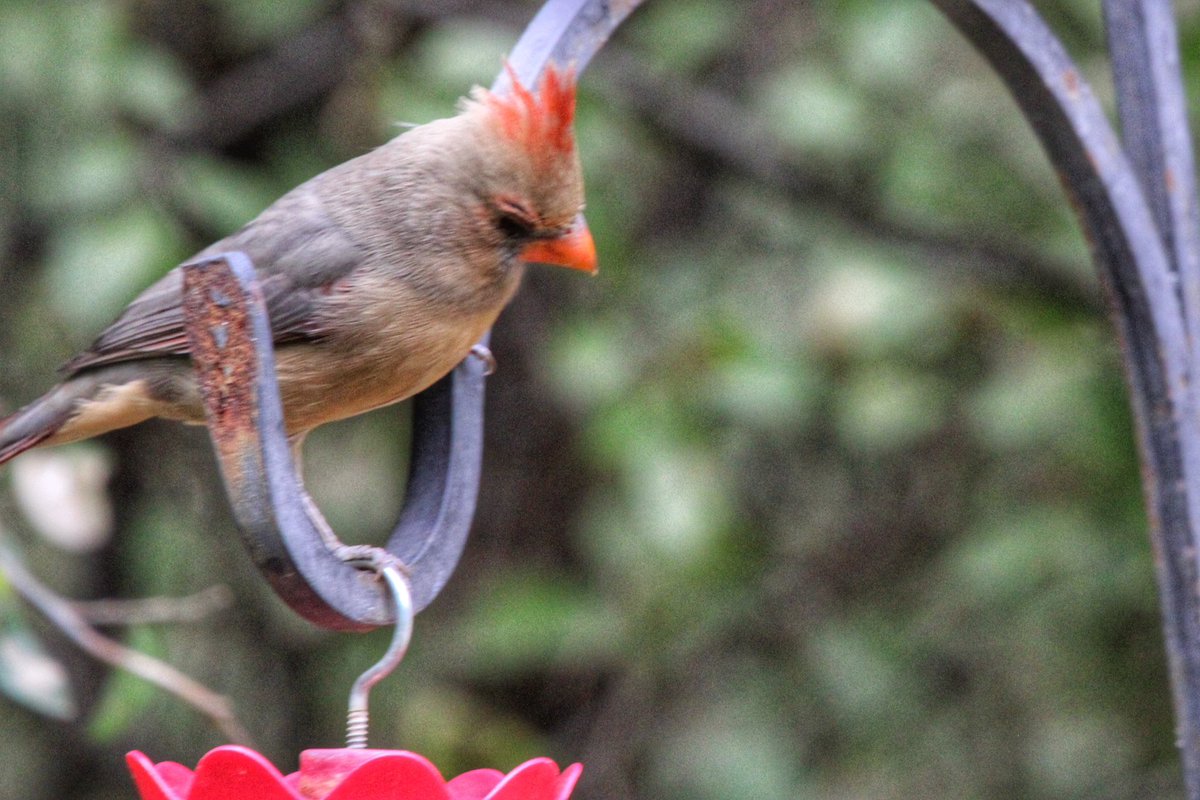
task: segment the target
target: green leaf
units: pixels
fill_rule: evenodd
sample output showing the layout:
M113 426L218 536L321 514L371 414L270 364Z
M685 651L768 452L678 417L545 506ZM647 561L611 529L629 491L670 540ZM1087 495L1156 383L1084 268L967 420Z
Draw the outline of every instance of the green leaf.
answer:
M838 76L825 67L804 66L791 69L771 80L761 92L756 109L765 118L770 129L782 141L805 151L812 151L832 157L846 157L860 154L870 146L870 115L861 96Z
M1003 359L975 392L968 405L975 430L987 445L999 451L1009 448L1054 446L1078 450L1103 442L1104 423L1096 390L1096 379L1105 345L1091 330L1077 330L1056 334L1052 331L1039 331L1037 337L1019 337ZM1093 337L1096 346L1087 347Z
M318 0L261 0L249 3L236 0L223 0L220 5L230 32L241 42L248 46L260 45L264 43L279 40L301 29L319 16L325 4Z
M169 58L167 54L151 48L132 48L121 65L119 89L121 103L140 119L167 127L179 124L184 111L190 101L194 100L191 87L177 62Z
M562 330L551 345L546 372L561 397L581 408L595 407L616 400L628 393L637 378L638 367L637 350L624 330L597 320L584 321L580 320Z
M44 91L55 71L46 69L48 64L54 64L55 48L53 14L48 6L30 7L25 4L13 4L0 9L0 86L8 96L19 95L26 98L35 96Z
M770 428L785 428L804 421L811 413L818 397L817 377L802 357L782 354L750 353L722 360L715 364L704 385L702 393L709 404L717 411L740 423Z
M161 690L143 679L124 670L114 670L106 684L104 693L88 724L88 733L100 742L110 741L128 728L132 722L140 716L153 701L162 697ZM131 648L157 657L162 651L161 637L149 628L132 628L127 645Z
M886 364L858 370L842 390L835 410L838 430L847 443L866 452L892 449L910 445L937 429L946 419L948 387L944 382L925 373L900 369Z
M658 786L646 796L689 798L696 800L726 800L730 798L755 798L759 800L792 800L810 796L803 775L799 774L797 753L791 749L788 717L781 712L782 700L792 689L782 684L768 666L756 662L731 660L714 662L699 666L686 679L692 702L684 701L684 712L658 722L652 746L656 756L649 764L651 779Z
M253 218L278 197L279 188L252 171L237 167L230 162L205 155L188 158L182 162L175 190L183 204L189 207L215 230L231 233Z
M456 637L456 646L468 648L467 652L453 654L449 661L461 663L478 678L511 675L564 662L585 663L597 660L618 636L610 616L585 593L558 577L527 571L508 575L490 591L479 596L480 603L463 623L460 636Z
M639 39L642 46L655 53L670 69L681 72L697 69L718 56L734 38L740 19L736 5L709 0L694 0L688 3L648 3L641 13L638 25L631 27L632 35Z
M449 20L433 27L420 44L416 56L419 69L452 95L465 95L470 86L477 84L487 86L502 68L501 55L512 45L509 35L493 26L463 21ZM446 116L452 111L448 106L439 115Z
M848 55L845 65L855 79L864 83L903 91L911 81L911 76L923 68L931 59L940 39L949 33L946 20L927 3L870 3L846 17L839 35L845 42L843 52Z
M183 251L178 230L173 222L148 206L138 205L119 215L77 223L60 230L52 240L50 258L46 271L53 307L80 329L94 330L109 322L126 302L138 291L177 262Z
M864 357L932 355L947 348L951 340L945 319L951 311L946 286L913 269L904 259L876 248L864 248L855 244L830 249L819 255L813 268L818 280L808 301L809 334L826 349L847 350Z
M33 173L32 189L37 203L50 214L57 215L115 206L135 193L139 154L130 137L122 132L111 132L99 135L94 135L60 148L48 148L41 152L41 165Z

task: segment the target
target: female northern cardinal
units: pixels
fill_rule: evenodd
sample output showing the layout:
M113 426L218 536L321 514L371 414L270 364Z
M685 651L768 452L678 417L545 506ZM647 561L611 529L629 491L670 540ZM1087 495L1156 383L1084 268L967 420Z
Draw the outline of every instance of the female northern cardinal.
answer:
M514 294L527 260L596 272L595 246L582 216L582 178L572 130L575 104L574 76L549 68L535 94L522 87L510 70L514 91L502 97L477 88L456 116L413 128L377 149L319 175L286 194L238 232L202 251L197 258L240 249L253 260L266 302L277 353L276 362L288 433L295 443L316 426L407 398L435 382L463 359ZM189 355L181 305L181 272L177 267L135 299L90 348L65 364L66 381L0 423L0 464L33 447L79 440L156 416L202 424L204 413Z

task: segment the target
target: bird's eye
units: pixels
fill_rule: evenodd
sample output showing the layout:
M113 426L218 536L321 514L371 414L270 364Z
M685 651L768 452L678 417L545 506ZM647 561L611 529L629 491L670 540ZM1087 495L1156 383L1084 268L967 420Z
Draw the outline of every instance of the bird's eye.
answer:
M498 214L496 221L496 225L506 238L515 239L526 239L531 237L537 228L537 221L535 215L519 202L507 198L498 201L496 205Z
M497 225L505 237L512 239L521 239L530 237L533 232L533 226L528 220L509 214L502 214L497 221Z

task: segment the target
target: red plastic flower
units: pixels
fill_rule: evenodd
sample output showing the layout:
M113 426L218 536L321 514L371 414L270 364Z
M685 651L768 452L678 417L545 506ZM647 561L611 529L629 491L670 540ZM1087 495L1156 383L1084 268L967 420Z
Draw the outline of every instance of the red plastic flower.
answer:
M240 746L217 747L201 759L195 771L173 762L154 764L140 752L129 753L127 759L142 800L567 800L583 768L577 763L560 772L553 760L541 758L526 762L507 774L487 769L469 771L447 782L433 764L420 755L405 751L357 749L307 750L300 755L300 771L284 776L260 754Z

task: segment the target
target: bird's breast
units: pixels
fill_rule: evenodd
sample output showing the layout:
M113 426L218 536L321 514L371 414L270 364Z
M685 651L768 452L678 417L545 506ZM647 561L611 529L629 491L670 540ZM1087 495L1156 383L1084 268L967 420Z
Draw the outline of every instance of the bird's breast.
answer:
M405 399L423 390L453 369L495 320L511 292L484 308L461 309L451 304L435 303L384 279L369 278L352 283L342 292L331 296L321 340L282 346L276 359L289 434L303 432L323 423L351 416Z

